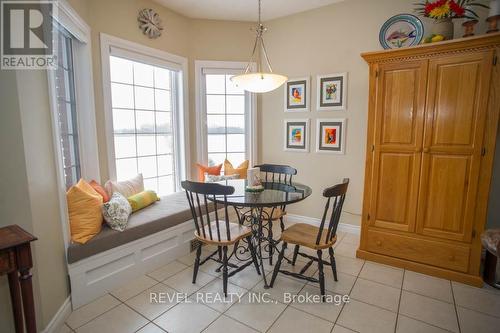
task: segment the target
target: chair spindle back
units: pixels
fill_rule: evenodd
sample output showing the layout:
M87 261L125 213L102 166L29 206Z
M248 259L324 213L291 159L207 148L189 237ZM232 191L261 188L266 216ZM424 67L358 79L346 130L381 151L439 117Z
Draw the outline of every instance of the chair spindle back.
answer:
M326 244L332 241L336 234L339 222L342 209L348 187L349 182L349 178L344 178L343 183L335 185L324 190L322 195L327 198L328 198L325 207L316 241L316 245L319 245L322 240ZM326 220L328 215L329 210L331 211L329 221ZM323 233L326 232L326 237L323 238ZM326 223L328 223L326 230L324 228Z
M264 164L254 166L260 168L261 173L264 173L264 177L263 181L267 182L278 183L292 184L292 177L297 174L297 170L293 167L286 165Z
M234 187L213 183L204 183L188 181L183 181L181 184L185 190L187 198L194 221L197 234L202 237L214 241L226 240L221 237L221 231L225 231L227 240L231 240L227 199L227 196L234 193ZM215 201L217 196L223 196L224 200L223 207ZM220 220L218 209L224 208L224 219ZM214 222L210 218L211 207L214 207Z

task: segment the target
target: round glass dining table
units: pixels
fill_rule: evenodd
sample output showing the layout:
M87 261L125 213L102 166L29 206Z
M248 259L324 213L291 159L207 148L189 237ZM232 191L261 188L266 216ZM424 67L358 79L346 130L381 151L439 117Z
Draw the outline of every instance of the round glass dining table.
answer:
M234 207L240 223L249 226L252 231L252 241L256 250L261 273L264 281L264 287L267 288L268 286L265 274L263 260L272 258L274 251L279 252L279 250L276 246L279 242L273 239L271 218L275 209L281 209L285 211L285 206L302 201L311 195L312 191L310 187L306 185L298 183L290 183L262 182L263 190L259 192L251 192L246 190L247 181L243 179L235 179L218 182L219 184L234 187L234 193L226 197L227 204ZM242 244L236 244L234 253L237 260L248 260L240 257L251 252L242 240ZM224 204L224 196L215 196L216 203Z

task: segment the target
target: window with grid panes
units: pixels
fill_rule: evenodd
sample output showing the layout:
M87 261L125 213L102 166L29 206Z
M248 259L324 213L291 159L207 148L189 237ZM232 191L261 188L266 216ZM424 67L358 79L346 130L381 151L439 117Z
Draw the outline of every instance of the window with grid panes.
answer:
M81 174L81 168L79 148L78 134L74 74L72 48L73 38L71 34L59 24L54 27L59 31L54 35L57 39L57 57L58 61L55 73L55 87L57 106L57 116L60 136L65 184L67 189L79 181Z
M174 124L172 95L175 91L175 72L165 68L115 56L110 56L110 70L113 120L113 134L115 153L116 174L118 180L128 179L139 173L143 174L145 189L155 190L160 195L165 195L176 191L175 173Z
M223 163L224 159L228 159L233 165L237 166L247 158L246 135L246 111L245 100L246 96L244 91L233 84L230 80L231 75L225 74L204 74L205 100L205 109L207 129L207 143L208 165L217 165Z

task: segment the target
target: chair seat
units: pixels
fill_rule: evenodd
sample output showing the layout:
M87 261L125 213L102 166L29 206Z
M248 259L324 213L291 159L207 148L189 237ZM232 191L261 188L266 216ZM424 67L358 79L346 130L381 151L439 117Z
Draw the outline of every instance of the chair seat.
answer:
M268 217L272 214L271 220L277 220L286 215L286 211L283 211L281 208L277 207L273 209L273 208L266 207L264 208L263 209L263 213L265 217ZM251 214L250 213L251 211L249 210L242 210L239 212L243 215Z
M202 242L207 244L224 245L233 244L238 241L251 235L252 233L251 229L245 226L241 225L237 223L229 223L229 226L231 239L227 239L227 231L225 222L219 222L220 238L220 242L218 239L217 227L214 221L208 227L207 224L204 228L206 237L203 236L203 232L199 234L195 230L195 237ZM211 228L212 240L210 237L210 230Z
M319 245L316 244L316 241L319 230L319 227L313 226L309 224L303 223L298 223L291 226L283 231L281 236L281 240L287 243L299 245L307 247L313 249L323 249L328 248L334 245L338 236L335 235L332 240L326 242L327 230L328 229L324 229L322 233L322 238Z

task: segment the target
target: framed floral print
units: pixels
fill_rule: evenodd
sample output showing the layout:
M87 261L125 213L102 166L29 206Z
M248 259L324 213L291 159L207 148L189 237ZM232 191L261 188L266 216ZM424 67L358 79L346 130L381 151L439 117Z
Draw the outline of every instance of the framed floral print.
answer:
M346 110L347 88L347 73L335 73L337 74L321 75L317 75L317 109L321 111L342 110Z
M309 150L309 119L286 119L284 122L284 130L285 142L284 149L285 151L308 152Z
M308 76L303 78L289 79L284 86L285 90L285 112L303 112L309 110L309 104L310 80Z
M316 152L325 153L345 154L345 143L346 119L342 118L340 119L317 119L316 144Z

